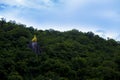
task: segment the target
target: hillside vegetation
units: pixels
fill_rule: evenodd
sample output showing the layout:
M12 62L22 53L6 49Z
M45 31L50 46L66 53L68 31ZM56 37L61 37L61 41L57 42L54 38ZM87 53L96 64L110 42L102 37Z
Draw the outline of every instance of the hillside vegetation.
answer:
M48 30L39 30L35 29L32 27L26 27L26 26L22 24L18 24L14 21L12 21L6 22L3 18L0 22L0 80L120 80L120 43L112 39L110 39L106 40L91 32L84 33L74 29L69 31L61 32L50 29ZM32 38L34 34L36 34L38 39L38 45L39 43L41 50L42 48L42 52L40 55L36 55L32 50L28 48L28 45Z

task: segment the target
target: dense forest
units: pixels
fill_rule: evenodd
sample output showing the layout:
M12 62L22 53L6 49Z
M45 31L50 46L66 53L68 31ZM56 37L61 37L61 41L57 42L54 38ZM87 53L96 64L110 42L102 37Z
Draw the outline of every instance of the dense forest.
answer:
M120 42L116 41L113 39L107 39L107 40L100 37L91 32L84 32L84 33L75 29L68 31L62 32L51 29L47 30L39 30L35 29L32 27L25 27L27 26L23 24L19 24L14 21L9 21L7 22L3 17L0 21L0 80L120 80ZM28 46L29 43L33 37L35 33L38 39L38 44L39 44L42 51L40 55L36 55Z

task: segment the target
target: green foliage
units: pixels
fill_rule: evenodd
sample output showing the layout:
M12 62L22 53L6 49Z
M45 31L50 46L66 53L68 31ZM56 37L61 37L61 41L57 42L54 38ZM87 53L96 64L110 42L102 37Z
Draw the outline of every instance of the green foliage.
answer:
M13 72L9 74L8 79L9 80L23 80L22 76L20 76L17 72Z
M91 32L84 33L79 31L75 29L69 31L63 32L56 31L52 29L46 30L45 31L41 30L34 29L33 27L26 27L25 25L21 24L16 24L16 22L15 21L11 21L7 22L3 17L1 21L0 19L0 80L120 80L120 43L112 39L110 39L106 40ZM31 40L34 34L36 34L38 39L38 45L39 43L41 50L42 48L42 52L40 55L36 55L32 50L27 47L28 43L32 41Z

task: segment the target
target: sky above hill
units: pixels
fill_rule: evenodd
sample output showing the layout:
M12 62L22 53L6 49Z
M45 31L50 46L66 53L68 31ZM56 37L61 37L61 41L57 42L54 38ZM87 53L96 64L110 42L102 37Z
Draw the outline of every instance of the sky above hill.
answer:
M17 22L25 24L28 26L34 26L35 28L42 29L49 29L51 28L56 30L63 31L74 29L77 29L83 32L86 32L91 31L105 38L109 37L118 40L120 40L120 8L119 3L120 5L120 0L0 0L0 17L3 17L7 19L8 20L14 20Z

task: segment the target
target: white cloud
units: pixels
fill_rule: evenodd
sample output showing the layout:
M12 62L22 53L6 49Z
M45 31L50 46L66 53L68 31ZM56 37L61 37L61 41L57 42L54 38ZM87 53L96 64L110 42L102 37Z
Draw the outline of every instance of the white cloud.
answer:
M120 33L118 36L117 35L115 39L118 41L120 41Z
M73 24L40 24L35 26L40 26L35 28L42 29L40 28L45 29L52 29L50 28L61 31L65 31L75 29L79 30L83 32L87 32L90 31L94 32L99 29L101 29L97 26L91 25L87 25Z
M12 1L6 0L1 0L0 3L5 4L11 6L15 6L21 8L32 8L36 9L49 8L54 6L54 2L51 1L53 0L10 0Z
M106 32L103 30L96 30L95 33L96 34L106 39L107 37L106 36Z
M12 6L14 6L18 5L19 6L22 2L24 0L19 1L21 0L10 0L12 1L6 0L1 0L0 3Z
M116 10L111 9L112 4L116 5L113 2L116 0L59 0L58 3L54 2L54 0L10 0L0 0L0 4L4 4L10 6L6 8L4 7L6 6L0 6L6 10L0 12L0 17L4 17L7 19L12 20L16 20L16 21L21 23L26 24L29 26L31 25L35 26L40 29L40 27L43 29L47 29L51 28L62 31L66 30L70 30L75 28L79 30L84 32L91 31L96 33L97 34L102 36L103 37L110 37L114 38L120 33L117 33L110 28L111 30L107 30L111 25L112 23L109 23L109 20L118 22L120 22L120 15L118 11ZM75 20L78 20L77 24L64 24L65 23L69 22L69 20L74 23ZM42 22L41 21L45 22L43 23L48 23L51 21L55 24L45 24L41 25ZM102 21L102 20L107 20L108 24L107 24L108 26L105 25L106 23ZM61 23L60 25L56 24L57 20L59 24L60 23ZM98 30L103 30L106 32L98 31L97 31ZM106 27L108 28L103 28L104 24ZM99 18L103 18L101 19L100 19L101 21L99 22ZM84 23L82 23L82 20L84 20ZM92 23L89 22L93 20L93 23L91 22ZM82 24L87 24L85 25L80 25ZM117 27L113 25L112 25L112 26ZM98 25L101 25L99 27ZM101 26L102 26L102 29L101 28ZM97 26L97 22L98 24ZM90 27L89 25L90 23ZM96 26L94 26L95 24ZM59 22L60 21L62 22ZM63 21L63 24L62 23Z
M120 40L120 36L118 32L111 30L96 30L94 33L105 39L109 38L117 40Z

